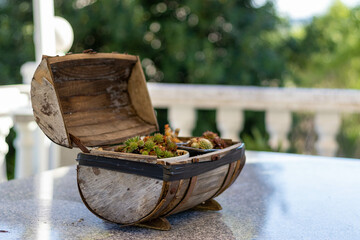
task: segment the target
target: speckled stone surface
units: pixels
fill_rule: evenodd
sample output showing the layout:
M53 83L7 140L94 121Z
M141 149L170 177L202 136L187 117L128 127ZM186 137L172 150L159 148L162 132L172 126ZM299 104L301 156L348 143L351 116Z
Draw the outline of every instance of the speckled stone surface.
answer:
M161 231L132 227L125 227L103 221L91 213L82 203L77 190L75 165L46 172L34 177L0 184L0 239L144 239L284 239L360 239L360 160L318 157L274 153L254 152L247 152L247 162L239 178L230 188L216 199L224 208L218 212L204 212L188 211L168 217L173 229L169 231Z

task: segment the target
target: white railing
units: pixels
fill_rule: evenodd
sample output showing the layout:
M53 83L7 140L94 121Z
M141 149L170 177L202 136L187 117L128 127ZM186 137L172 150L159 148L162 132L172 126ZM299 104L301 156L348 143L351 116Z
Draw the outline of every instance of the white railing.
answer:
M197 118L196 109L216 109L216 123L222 137L237 139L244 126L244 110L266 111L265 124L270 137L269 144L274 149L286 150L290 144L286 136L291 131L292 117L292 112L315 112L315 130L318 136L316 144L316 149L319 155L334 156L337 150L336 136L340 127L342 113L360 113L360 90L330 89L267 88L263 87L255 87L208 85L187 85L177 84L147 83L154 108L167 108L169 121L172 127L180 127L182 136L190 136L195 126ZM5 179L4 170L4 158L7 151L5 140L10 127L14 126L17 133L17 138L15 143L16 151L16 169L15 174L17 178L27 176L37 172L63 165L74 163L74 159L78 150L71 151L51 144L38 128L33 120L29 99L29 85L14 85L12 86L0 87L0 181Z

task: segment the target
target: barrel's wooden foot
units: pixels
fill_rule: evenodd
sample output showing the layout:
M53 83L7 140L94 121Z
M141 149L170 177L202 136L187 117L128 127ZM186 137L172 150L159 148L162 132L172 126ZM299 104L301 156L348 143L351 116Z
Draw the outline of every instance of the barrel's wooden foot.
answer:
M222 208L220 204L215 200L214 199L210 199L194 207L193 210L204 211L217 211L222 210Z
M171 225L167 219L162 217L160 217L146 222L142 222L134 225L134 226L146 228L159 230L166 231L167 231L171 229Z

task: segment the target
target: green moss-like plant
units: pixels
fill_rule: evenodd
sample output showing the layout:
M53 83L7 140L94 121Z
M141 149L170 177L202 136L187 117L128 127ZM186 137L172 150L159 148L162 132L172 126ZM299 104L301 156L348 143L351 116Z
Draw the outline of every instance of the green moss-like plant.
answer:
M155 155L159 158L166 158L173 157L177 156L177 146L175 142L173 142L171 138L166 137L161 134L157 133L152 136L147 136L142 139L138 136L131 138L127 139L124 143L124 145L116 148L115 151L122 152L131 153L135 153L145 155Z

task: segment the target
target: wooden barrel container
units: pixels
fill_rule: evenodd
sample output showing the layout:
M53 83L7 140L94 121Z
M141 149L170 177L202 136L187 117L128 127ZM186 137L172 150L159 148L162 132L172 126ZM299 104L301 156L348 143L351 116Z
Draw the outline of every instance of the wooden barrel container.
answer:
M120 143L130 137L149 134L158 131L158 125L151 102L139 58L131 55L110 53L88 53L52 57L44 56L34 75L31 85L31 97L35 119L41 129L54 142L67 148L78 147L83 151L78 155L77 178L79 191L83 201L89 210L101 218L115 223L144 226L165 230L170 228L170 223L163 217L192 208L214 210L218 210L222 207L213 200L233 183L240 173L245 163L244 144L235 142L228 148L176 161L156 159L156 157L122 153L111 151L111 147L105 148Z

